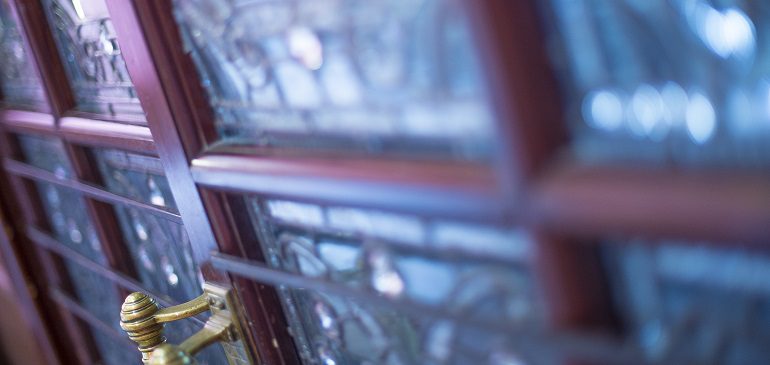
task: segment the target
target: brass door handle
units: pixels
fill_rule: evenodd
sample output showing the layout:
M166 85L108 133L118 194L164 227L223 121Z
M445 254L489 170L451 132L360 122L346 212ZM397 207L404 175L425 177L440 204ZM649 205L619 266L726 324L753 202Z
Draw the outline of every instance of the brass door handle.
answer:
M143 293L137 292L130 294L125 300L121 309L121 326L127 333L130 339L137 343L144 364L159 365L196 364L192 356L209 345L219 341L228 346L228 359L232 365L252 364L251 358L246 351L242 341L242 332L234 313L235 305L234 298L228 289L206 283L204 287L204 294L186 303L161 309L154 299ZM209 310L213 313L200 331L178 345L167 344L163 332L164 323L188 318Z

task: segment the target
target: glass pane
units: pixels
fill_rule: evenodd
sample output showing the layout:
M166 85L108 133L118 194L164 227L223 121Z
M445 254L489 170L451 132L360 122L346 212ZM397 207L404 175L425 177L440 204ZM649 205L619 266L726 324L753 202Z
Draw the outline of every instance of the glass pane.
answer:
M768 53L766 48L770 29L770 4L764 1L582 0L551 0L541 2L550 28L550 42L559 46L553 47L555 64L560 71L567 101L567 117L575 137L574 151L586 161L642 161L655 164L674 164L682 166L723 165L753 167L770 165L770 153L765 142L770 134Z
M127 70L104 0L44 0L47 15L63 62L73 90L78 110L112 116L117 115L131 119L142 120L143 112Z
M195 324L189 320L182 320L169 323L165 325L165 332L168 343L179 344L190 337L202 328L202 326ZM205 348L194 357L198 365L229 365L223 349L221 345L215 344ZM203 317L209 316L206 313Z
M94 154L97 161L97 166L101 174L105 188L109 191L132 199L141 202L176 211L176 206L168 182L164 176L164 169L159 159L147 156L109 149L95 149Z
M138 209L115 205L115 210L123 232L124 238L132 255L141 280L149 288L169 296L180 303L198 297L202 291L199 279L200 274L192 258L191 246L183 225L161 218ZM104 184L109 191L151 204L175 209L175 204L166 179L163 175L159 159L113 150L94 150Z
M165 294L179 302L188 301L198 296L202 291L199 277L200 273L193 261L189 241L182 225L151 215L136 209L121 207L115 207L125 239L141 280L147 288L152 289L156 292Z
M55 173L59 178L68 178L73 176L72 168L69 162L64 146L61 141L55 138L43 137L27 135L19 135L18 139L25 162L36 167Z
M0 5L0 89L2 93L2 100L11 107L20 107L25 109L44 110L46 103L42 83L33 67L33 63L24 43L21 32L12 15L7 0L1 0Z
M98 238L87 212L85 203L81 195L74 191L47 183L39 182L36 185L54 234L59 241L83 255L106 266L107 262Z
M36 186L53 235L58 241L94 261L106 266L107 261L92 222L89 217L83 197L76 191L43 182L35 182ZM121 303L119 294L113 283L73 262L65 261L65 266L74 289L74 296L83 307L104 323L123 333L118 323ZM66 157L63 145L58 139L29 136L19 136L19 142L26 162L37 167L54 172L61 177L72 177L73 171ZM136 363L136 354L132 359L124 347L115 344L97 330L93 331L94 339L102 359L106 365L119 365Z
M138 350L133 350L122 344L117 343L115 339L101 333L100 329L91 326L91 332L96 334L95 339L96 345L100 352L101 358L100 364L107 365L143 365L141 359L141 355L138 355Z
M361 305L353 301L317 292L300 289L283 289L280 294L285 300L286 311L290 314L290 325L302 359L304 363L324 365L371 364L402 365L411 364L459 365L476 364L502 365L507 364L524 364L523 357L506 340L505 336L463 327L451 321L438 321L411 317L395 311L369 305Z
M652 361L663 363L703 363L736 364L765 363L770 357L770 266L770 255L766 252L749 251L732 245L722 245L727 248L711 248L688 242L657 242L651 247L650 242L632 241L626 246L612 244L604 250L617 295L618 306L633 337Z
M270 265L281 270L345 285L370 295L411 302L442 309L459 316L485 321L540 322L541 316L528 263L532 251L529 238L516 229L476 226L471 224L424 219L403 214L336 206L326 206L283 200L249 198L253 218ZM281 297L299 350L307 364L388 364L463 363L464 353L452 323L430 324L410 319L397 311L360 306L348 300L300 289L281 289ZM426 332L435 325L441 327L435 340L444 343L429 345Z
M296 147L362 153L419 155L424 157L486 159L492 154L493 118L484 93L481 71L465 14L456 0L377 0L355 1L328 0L272 1L175 0L176 17L187 47L194 59L216 117L220 138L227 143L238 144Z

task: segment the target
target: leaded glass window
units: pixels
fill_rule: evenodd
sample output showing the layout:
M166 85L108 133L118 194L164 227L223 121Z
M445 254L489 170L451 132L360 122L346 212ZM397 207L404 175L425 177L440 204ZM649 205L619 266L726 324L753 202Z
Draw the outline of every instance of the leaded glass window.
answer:
M207 0L203 1L175 0L177 20L215 113L220 139L230 144L295 147L363 153L412 155L447 158L489 159L493 148L493 119L486 99L479 65L468 22L459 0L382 1L309 0L280 2Z
M574 150L584 161L597 162L636 161L660 165L756 167L770 165L770 155L765 142L770 134L770 114L767 109L770 90L767 45L770 20L770 8L766 1L582 0L549 0L541 3L550 34L549 41L566 96L567 120L575 137Z
M143 112L126 67L107 8L105 0L44 0L45 10L76 100L76 108L81 111L112 116L121 116L121 120L141 122L143 118Z

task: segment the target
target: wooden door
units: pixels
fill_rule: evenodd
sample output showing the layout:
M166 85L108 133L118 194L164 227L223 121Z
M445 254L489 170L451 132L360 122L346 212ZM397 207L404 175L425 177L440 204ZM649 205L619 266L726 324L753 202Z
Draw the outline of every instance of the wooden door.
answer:
M663 90L623 74L588 73L582 66L586 60L609 58L612 41L592 49L583 31L613 24L588 6L570 7L565 1L462 0L3 0L0 66L3 206L17 238L1 245L4 254L12 248L30 277L36 306L25 313L39 319L34 330L49 363L126 364L140 362L136 347L119 328L120 302L132 291L147 292L165 307L192 300L205 282L234 288L247 352L258 364L533 364L586 363L696 363L720 358L725 361L756 344L748 339L756 331L744 321L713 321L729 293L740 292L741 313L752 313L764 303L756 288L731 287L729 270L712 277L697 269L722 257L763 268L761 259L747 259L746 245L725 245L717 242L761 243L767 238L768 178L751 166L742 166L744 155L704 164L738 144L726 136L719 145L709 144L702 123L684 116L692 144L674 138L658 145L659 128L633 128L640 119L620 120ZM695 115L714 123L714 108L702 92L667 86L682 95ZM180 343L203 325L206 316L171 324L166 329L169 342ZM235 355L214 345L196 356L200 364L226 364ZM627 113L625 92L605 85L629 83L641 96ZM633 140L606 128L629 122L628 130L648 134ZM716 339L688 339L686 333L698 328L710 328ZM612 34L632 34L650 30L642 21ZM697 277L724 285L704 290ZM721 344L713 352L688 343Z
M3 36L3 131L4 201L19 236L16 247L34 281L38 295L36 304L49 333L39 334L50 363L83 364L140 364L140 354L119 326L121 302L133 290L149 293L163 306L179 304L200 296L202 282L215 279L219 284L230 284L226 277L213 278L199 268L216 242L203 236L209 227L187 232L182 214L205 218L197 193L184 189L184 181L173 175L180 165L158 150L180 148L171 141L161 145L152 135L148 115L126 64L132 58L124 53L117 29L136 26L129 20L124 25L113 21L111 14L126 2L76 1L4 1L2 10ZM168 341L179 344L201 328L206 317L196 317L166 325ZM228 363L221 346L204 350L199 356L201 363L220 364ZM186 224L194 228L200 221ZM129 28L128 34L140 32Z

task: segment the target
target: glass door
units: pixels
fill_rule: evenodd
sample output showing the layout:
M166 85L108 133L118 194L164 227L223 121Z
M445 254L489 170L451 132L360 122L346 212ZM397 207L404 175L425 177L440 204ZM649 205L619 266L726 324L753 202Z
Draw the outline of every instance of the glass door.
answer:
M159 152L162 148L148 128L149 119L132 77L143 73L130 73L126 66L128 57L117 34L118 24L113 20L114 6L103 0L73 0L7 1L2 2L2 101L2 150L4 173L12 193L3 199L17 214L11 218L23 244L20 250L34 277L38 295L36 305L43 310L52 341L49 347L64 364L139 364L142 360L136 344L129 340L120 326L121 303L133 291L148 293L164 308L198 298L208 277L201 272L202 256L215 242L192 241L182 214L186 206L178 201L200 198L180 195L167 172L176 165L164 163ZM181 343L202 328L207 317L201 315L166 325L165 335L170 343ZM227 364L227 357L220 346L207 348L197 356L200 364ZM227 278L220 278L218 284L229 286Z

